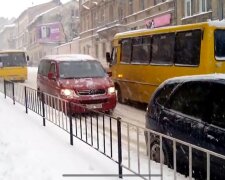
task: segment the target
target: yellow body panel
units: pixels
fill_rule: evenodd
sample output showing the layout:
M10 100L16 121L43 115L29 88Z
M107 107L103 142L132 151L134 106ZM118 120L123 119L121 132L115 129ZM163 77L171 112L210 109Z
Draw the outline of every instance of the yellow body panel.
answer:
M23 81L27 80L27 67L7 67L3 68L0 68L0 77L5 79L8 80Z
M125 99L141 102L148 103L149 99L150 99L152 94L159 85L165 80L172 77L187 75L203 74L216 73L225 73L225 61L216 61L214 53L214 33L215 29L225 29L225 23L223 26L219 26L208 23L200 23L198 24L194 24L181 26L177 26L167 27L150 30L149 29L133 31L121 33L115 35L113 44L117 51L117 62L111 65L112 76L115 84L119 86L122 94ZM200 29L204 31L202 41L201 39L200 60L200 64L197 66L186 66L164 65L138 64L127 64L121 63L121 46L119 42L123 39L141 36L147 36L157 34L172 32L177 32L191 30L195 29Z
M20 66L18 65L19 66L4 67L0 67L0 77L6 79L6 80L19 81L23 81L27 80L28 72L27 65ZM3 50L5 51L0 51L0 55L3 54L18 53L16 52L20 53L24 53L24 57L26 57L24 51L16 50Z

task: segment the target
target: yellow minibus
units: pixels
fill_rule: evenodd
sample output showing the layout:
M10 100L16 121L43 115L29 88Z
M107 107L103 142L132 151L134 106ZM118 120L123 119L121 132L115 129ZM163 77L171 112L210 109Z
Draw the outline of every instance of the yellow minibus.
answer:
M27 81L27 60L30 59L26 55L25 51L19 50L0 50L0 77L5 79L8 80L24 82L26 79Z
M148 103L151 96L160 83L169 78L178 76L199 74L220 73L225 73L225 21L210 21L201 23L165 27L153 29L147 29L130 31L116 34L113 41L113 49L111 53L107 52L106 54L106 58L110 68L117 92L119 102L123 103L127 100L135 101L144 103Z

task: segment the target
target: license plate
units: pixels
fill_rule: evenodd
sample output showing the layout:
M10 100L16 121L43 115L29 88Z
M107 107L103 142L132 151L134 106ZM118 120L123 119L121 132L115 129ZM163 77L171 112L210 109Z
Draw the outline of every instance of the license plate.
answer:
M102 104L87 104L86 107L91 109L95 109L102 108Z

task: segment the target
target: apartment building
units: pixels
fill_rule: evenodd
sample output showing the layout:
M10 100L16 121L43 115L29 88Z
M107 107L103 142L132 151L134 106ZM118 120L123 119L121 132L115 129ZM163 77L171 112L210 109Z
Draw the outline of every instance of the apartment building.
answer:
M49 54L52 54L53 48L60 45L69 42L78 35L79 23L79 18L77 18L79 15L79 3L76 1L71 1L65 4L61 4L38 15L29 23L27 29L29 33L29 45L27 51L30 56L30 63L33 65L37 65L42 57Z
M1 31L0 32L0 37L1 41L0 42L0 49L15 49L16 47L14 41L12 41L14 33L15 33L15 24L10 24L12 25L5 25Z
M46 11L59 5L60 1L58 0L52 0L52 1L38 5L30 7L23 11L18 18L14 21L16 31L13 37L14 38L10 40L15 42L17 50L18 49L22 49L26 50L29 44L29 34L27 28L28 25L37 15L42 13Z

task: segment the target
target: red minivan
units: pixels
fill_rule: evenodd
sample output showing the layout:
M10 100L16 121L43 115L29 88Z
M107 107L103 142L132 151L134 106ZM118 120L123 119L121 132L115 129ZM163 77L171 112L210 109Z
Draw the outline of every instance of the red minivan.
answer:
M53 55L47 56L42 59L39 64L37 78L37 88L38 92L43 92L69 101L78 104L80 104L90 109L93 109L105 112L111 112L115 108L117 100L116 95L114 84L113 82L99 61L92 57L88 55L78 54L70 54L68 55ZM72 109L77 112L85 112L86 110L82 108L78 108L79 110Z

